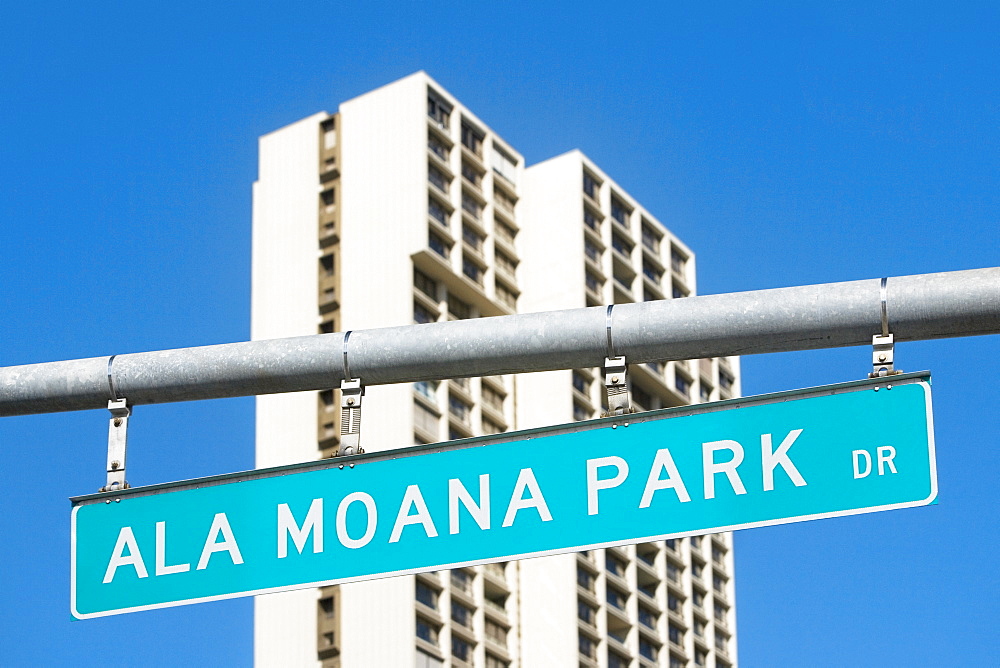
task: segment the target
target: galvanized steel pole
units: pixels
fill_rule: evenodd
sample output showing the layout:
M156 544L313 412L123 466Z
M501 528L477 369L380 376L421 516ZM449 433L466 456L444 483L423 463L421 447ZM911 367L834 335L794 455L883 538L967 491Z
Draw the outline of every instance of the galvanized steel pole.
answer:
M0 368L0 416L105 408L109 400L124 397L134 405L336 388L344 377L345 334L334 333ZM880 279L857 281L617 305L613 311L614 351L632 363L867 345L881 330ZM358 331L351 332L346 352L350 373L368 385L597 366L609 355L605 306L579 309ZM1000 268L983 269L890 278L887 284L888 325L897 342L1000 333Z

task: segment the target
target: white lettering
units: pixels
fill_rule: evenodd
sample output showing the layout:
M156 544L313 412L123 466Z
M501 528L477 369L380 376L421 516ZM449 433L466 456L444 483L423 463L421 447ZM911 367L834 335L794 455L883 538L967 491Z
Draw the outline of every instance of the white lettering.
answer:
M482 531L490 529L490 507L489 488L490 478L489 474L481 474L479 478L479 505L475 501L459 479L449 479L449 534L459 534L459 500L461 502Z
M146 578L148 573L139 551L138 546L131 527L125 527L121 528L102 583L111 583L119 566L131 565L135 568L138 578ZM129 555L122 555L126 546L129 551Z
M587 460L588 515L598 514L598 490L616 487L623 483L627 477L629 469L627 462L622 458L615 455L601 458ZM616 468L616 472L613 477L605 479L598 479L598 468L612 466Z
M166 565L166 523L162 521L156 523L155 564L155 576L185 572L190 571L190 563L185 563L169 566Z
M657 451L647 479L639 507L644 508L649 507L656 491L670 488L674 490L680 502L690 502L690 496L675 464L669 449L664 448ZM659 477L661 470L666 470L667 478L663 479Z
M531 468L521 469L512 494L502 526L507 527L513 525L518 510L535 507L542 521L551 521L552 517ZM529 493L528 498L522 498L526 487Z
M291 537L298 554L302 553L309 534L313 532L313 553L322 553L324 549L323 544L323 498L318 498L313 500L308 511L302 527L298 526L288 505L283 503L277 506L277 558L286 558L288 553L288 538Z
M432 538L438 535L418 485L408 485L399 509L395 523L393 527L389 541L391 543L398 542L404 527L413 524L421 524L427 536ZM411 507L416 507L416 515L409 515Z
M206 569L212 555L218 552L228 552L233 563L238 565L243 563L243 559L227 517L225 513L217 513L214 518L197 565L196 570ZM216 542L220 532L223 538L223 542Z
M896 455L896 452L893 446L881 446L877 448L878 472L880 476L884 474L884 465L888 465L894 475L897 473L893 460Z
M774 487L774 470L779 464L788 476L795 486L806 486L806 482L788 456L787 452L803 430L796 429L789 432L782 441L777 451L773 451L772 434L765 434L761 435L761 451L763 478L763 491L772 491Z
M856 450L852 452L854 474L854 478L857 479L866 477L870 474L872 466L872 462L870 454L864 450ZM865 467L863 473L860 469L860 459L863 457L865 461Z
M732 440L722 440L703 444L704 499L710 499L715 498L715 474L724 472L736 494L746 494L746 490L736 470L743 460L744 456L744 451L741 444ZM719 450L730 450L733 454L731 461L720 463L714 463L714 453Z
M354 492L343 498L338 507L336 518L336 529L339 542L345 547L352 549L357 549L365 546L373 539L377 526L377 509L374 500L369 494L362 492ZM361 502L366 508L367 521L366 530L361 539L352 539L347 531L346 521L347 511L350 505L355 502Z

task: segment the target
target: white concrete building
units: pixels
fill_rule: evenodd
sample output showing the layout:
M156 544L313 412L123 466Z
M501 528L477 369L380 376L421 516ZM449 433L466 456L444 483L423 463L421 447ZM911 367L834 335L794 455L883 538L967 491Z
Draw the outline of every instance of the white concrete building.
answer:
M574 151L526 169L519 153L422 71L340 105L337 114L318 113L261 138L259 176L253 191L252 338L260 339L686 296L695 292L693 253L585 156ZM732 542L728 533L697 539L685 539L257 597L255 604L255 658L260 666L441 666L486 668L552 666L620 667L734 666L736 654ZM367 388L362 444L369 451L599 417L604 399L599 368L577 370ZM267 467L333 455L339 442L339 402L333 391L257 397L257 466ZM738 395L738 359L715 359L631 367L633 403L644 410Z

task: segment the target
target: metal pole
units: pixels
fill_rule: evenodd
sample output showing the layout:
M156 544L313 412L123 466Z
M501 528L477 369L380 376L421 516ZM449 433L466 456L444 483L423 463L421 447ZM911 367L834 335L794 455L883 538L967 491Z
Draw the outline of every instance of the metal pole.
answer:
M0 416L105 408L109 399L125 396L134 405L336 388L344 377L344 334L334 333L0 368ZM616 305L613 314L615 352L633 363L867 345L882 331L880 279L867 280ZM351 374L372 385L473 376L599 366L608 353L606 306L351 332L348 353ZM1000 333L1000 267L890 278L887 283L888 325L897 342Z

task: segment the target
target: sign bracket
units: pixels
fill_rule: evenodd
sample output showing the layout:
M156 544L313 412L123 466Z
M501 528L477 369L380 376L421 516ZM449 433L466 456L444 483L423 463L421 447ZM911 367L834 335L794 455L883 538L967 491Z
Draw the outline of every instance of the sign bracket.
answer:
M880 286L881 308L881 333L873 336L872 345L873 349L872 356L873 371L868 375L871 379L901 374L901 371L894 369L894 338L889 329L887 309L887 277L882 277Z
M112 416L109 421L107 460L107 479L106 486L101 488L100 492L116 492L130 487L125 478L127 438L128 423L131 413L131 408L128 404L126 399L122 398L108 401L108 408Z
M606 316L607 355L604 361L604 374L608 405L607 411L601 417L609 417L634 413L635 409L631 406L628 391L627 365L625 356L616 356L613 343L612 332L612 316L614 305L608 305Z
M341 435L337 456L345 456L361 454L365 451L360 447L361 413L361 407L365 389L360 378L352 378L348 362L348 342L352 331L346 331L344 337L343 350L344 378L340 383L341 395Z

